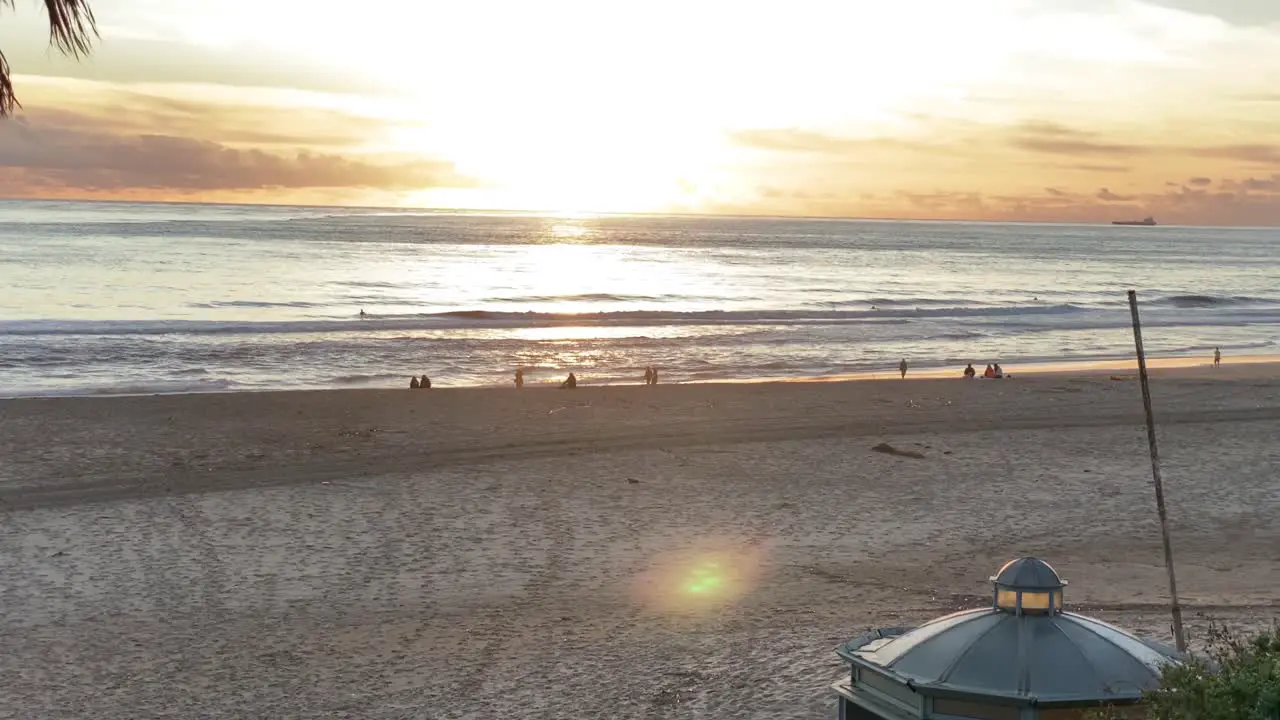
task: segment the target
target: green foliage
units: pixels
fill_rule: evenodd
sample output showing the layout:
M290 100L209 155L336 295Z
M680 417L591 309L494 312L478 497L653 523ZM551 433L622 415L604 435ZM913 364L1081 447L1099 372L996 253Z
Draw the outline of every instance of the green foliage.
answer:
M1163 673L1161 687L1147 694L1144 700L1149 720L1280 720L1280 624L1271 631L1249 640L1217 627L1210 629L1207 652L1193 657L1186 662L1167 666ZM1112 720L1123 716L1112 709L1095 714L1096 720Z

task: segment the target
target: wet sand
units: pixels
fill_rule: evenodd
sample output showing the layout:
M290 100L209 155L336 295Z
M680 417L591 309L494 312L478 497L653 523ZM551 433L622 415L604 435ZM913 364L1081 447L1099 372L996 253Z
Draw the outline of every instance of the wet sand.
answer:
M1167 596L1137 381L1085 373L1056 373L1000 381L941 379L866 382L500 389L348 391L0 401L0 614L7 651L0 655L0 717L577 718L829 718L834 705L827 687L842 671L832 647L870 627L921 622L946 611L990 602L986 578L1008 557L1037 553L1069 579L1068 606L1168 639ZM1280 369L1266 364L1158 371L1154 393L1180 586L1192 637L1201 637L1211 618L1248 629L1280 617ZM873 452L881 442L923 458Z

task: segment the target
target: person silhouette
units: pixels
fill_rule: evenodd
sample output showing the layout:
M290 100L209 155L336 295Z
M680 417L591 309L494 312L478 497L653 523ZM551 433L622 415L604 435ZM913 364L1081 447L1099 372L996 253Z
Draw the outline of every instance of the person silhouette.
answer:
M576 389L577 385L577 380L575 374L571 371L566 379L560 386L563 389Z
M899 366L899 370L902 378L905 378L908 370L908 364L905 358L901 360Z
M1213 360L1213 368L1220 368L1221 358L1221 352L1219 347L1215 347L1214 355Z
M524 383L524 374L522 369L515 370L514 383L517 388L522 388Z

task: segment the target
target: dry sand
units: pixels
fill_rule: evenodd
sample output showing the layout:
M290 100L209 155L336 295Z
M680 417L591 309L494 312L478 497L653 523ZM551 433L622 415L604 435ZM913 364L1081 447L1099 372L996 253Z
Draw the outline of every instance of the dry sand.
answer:
M987 578L1006 558L1040 554L1068 578L1071 607L1167 639L1166 590L1137 383L1093 375L1056 374L997 381L941 380L549 389L351 391L0 401L0 623L0 717L43 718L603 718L824 718L834 711L828 684L842 673L834 645L871 627L920 622L950 610L989 602ZM1192 635L1201 638L1210 618L1258 628L1280 614L1280 369L1272 365L1160 372L1154 386L1179 579ZM713 560L721 583L699 594L689 578ZM919 459L871 451L883 442L924 455Z

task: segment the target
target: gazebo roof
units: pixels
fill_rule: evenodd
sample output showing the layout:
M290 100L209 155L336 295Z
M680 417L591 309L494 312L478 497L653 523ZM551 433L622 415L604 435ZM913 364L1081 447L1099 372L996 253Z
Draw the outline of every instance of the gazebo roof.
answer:
M1181 658L1172 648L1146 641L1103 621L1062 611L1062 592L1066 584L1051 566L1038 558L1026 557L1009 562L990 578L994 588L994 605L944 616L915 629L894 628L877 631L845 643L836 651L848 662L920 694L977 700L982 698L1015 703L1080 704L1135 701L1159 684L1163 665Z
M1040 702L1077 702L1136 699L1158 685L1162 664L1175 659L1174 654L1102 621L1070 613L1047 615L1017 615L988 608L951 614L884 642L868 635L841 646L840 654L853 663L879 669L921 693L1036 700Z

